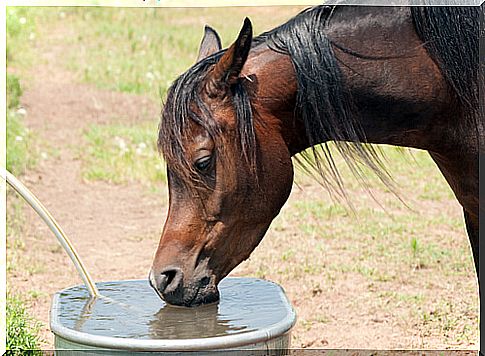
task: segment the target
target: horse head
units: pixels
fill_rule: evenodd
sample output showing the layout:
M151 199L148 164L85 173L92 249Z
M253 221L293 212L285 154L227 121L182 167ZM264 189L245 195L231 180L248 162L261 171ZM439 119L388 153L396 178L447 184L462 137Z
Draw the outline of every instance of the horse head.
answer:
M293 179L293 170L290 153L278 128L278 120L272 120L270 112L256 112L252 102L252 88L257 80L242 74L252 44L252 27L250 21L246 19L237 39L226 51L221 50L220 39L215 31L207 27L201 44L197 63L174 82L169 91L162 115L159 133L159 146L167 163L169 190L169 210L150 274L150 283L164 300L171 304L189 306L213 302L219 299L217 285L233 268L246 259L259 243L271 223L289 196Z

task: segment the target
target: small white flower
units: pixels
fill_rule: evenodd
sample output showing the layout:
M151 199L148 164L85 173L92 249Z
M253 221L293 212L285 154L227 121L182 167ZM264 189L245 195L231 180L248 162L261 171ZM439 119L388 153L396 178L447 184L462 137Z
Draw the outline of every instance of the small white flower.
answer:
M21 109L20 107L17 111L17 114L24 116L28 113L27 112L26 109L21 107Z
M23 141L23 137L21 136L17 136L16 135L15 140L21 142L19 141Z
M121 140L118 144L120 149L122 150L126 150L127 148L125 141Z
M21 17L19 20L19 23L22 25L26 24L27 20L25 17Z
M35 37L35 33L31 32L29 35L29 40L34 40L36 36Z
M145 149L147 146L145 142L142 142L138 144L138 147L141 149Z
M135 152L137 155L141 155L143 154L143 150L141 148L137 147L135 151Z
M66 17L66 13L61 11L59 14L59 17L63 19L64 18Z
M153 80L155 78L153 73L151 72L147 72L146 74L146 78L149 80Z
M41 158L44 159L44 160L48 158L48 154L45 152L41 152Z
M126 151L127 149L127 145L124 139L118 136L115 136L114 139L116 142L121 151Z

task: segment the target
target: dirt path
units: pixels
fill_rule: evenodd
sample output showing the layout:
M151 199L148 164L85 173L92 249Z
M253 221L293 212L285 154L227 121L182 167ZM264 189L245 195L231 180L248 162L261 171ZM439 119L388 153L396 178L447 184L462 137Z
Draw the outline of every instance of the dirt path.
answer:
M81 163L76 156L76 150L83 146L82 129L93 123L110 123L116 121L123 123L145 120L156 120L160 109L158 104L141 97L99 90L89 85L75 84L70 73L44 65L33 68L33 81L28 82L21 102L27 111L25 123L42 141L46 141L58 155L40 161L36 169L27 173L23 180L46 206L71 238L92 275L95 281L137 278L145 278L149 270L153 253L156 248L165 212L164 206L165 193L158 197L139 184L117 185L100 182L86 182L81 177ZM42 336L45 340L44 347L51 347L53 338L48 328L48 313L52 294L57 290L81 282L75 270L47 227L30 208L25 208L27 230L24 240L26 248L26 261L31 267L10 275L9 282L11 290L27 291L37 296L33 301L32 314L44 323Z

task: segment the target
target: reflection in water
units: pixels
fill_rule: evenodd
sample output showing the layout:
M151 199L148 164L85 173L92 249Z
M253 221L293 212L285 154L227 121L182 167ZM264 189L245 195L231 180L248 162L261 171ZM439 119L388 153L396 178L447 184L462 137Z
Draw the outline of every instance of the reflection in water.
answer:
M165 304L144 280L97 283L102 297L91 300L85 286L73 287L60 294L59 303L59 321L64 327L91 334L126 338L149 339L184 339L203 338L247 332L271 326L285 318L289 311L287 301L283 296L280 287L272 283L252 278L226 278L219 284L220 301L214 304L190 308L173 307Z
M228 320L220 319L218 313L218 303L194 308L184 308L168 306L162 307L156 315L149 321L150 339L167 339L192 338L194 335L194 330L198 330L197 337L201 338L224 335L230 333L231 326ZM240 329L246 328L241 325Z
M94 305L96 301L96 298L90 298L86 303L81 311L80 318L77 319L75 323L75 329L77 330L81 330L83 326L84 323L89 319L92 314L92 312Z

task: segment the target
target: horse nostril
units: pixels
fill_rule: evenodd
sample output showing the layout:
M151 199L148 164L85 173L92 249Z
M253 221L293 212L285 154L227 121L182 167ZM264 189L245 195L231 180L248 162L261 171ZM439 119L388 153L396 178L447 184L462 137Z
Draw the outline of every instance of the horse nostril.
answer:
M162 277L165 277L167 286L171 284L171 283L174 279L177 273L177 271L175 270L169 270L162 273Z
M210 282L210 277L208 277L206 276L201 279L199 283L200 287L206 287Z
M178 268L172 268L164 271L160 273L158 280L157 286L158 290L162 293L170 293L176 290L181 283L183 278L183 272Z

